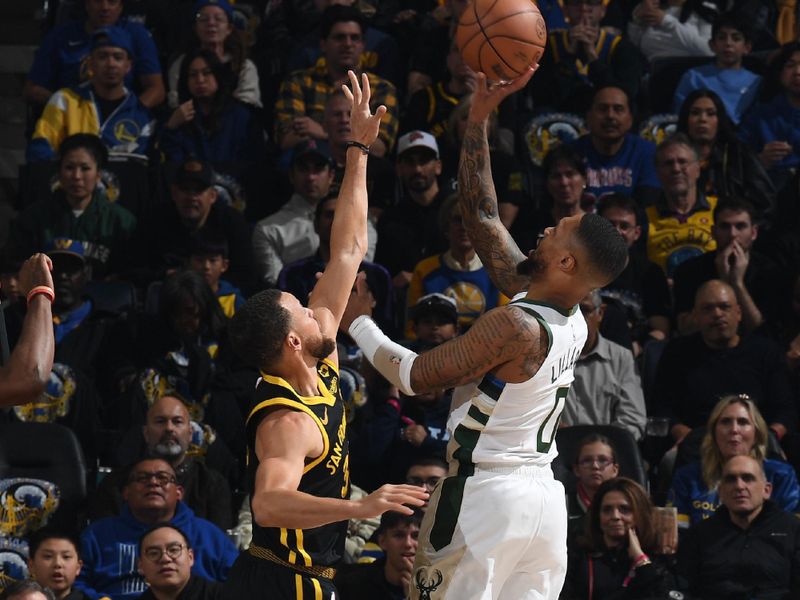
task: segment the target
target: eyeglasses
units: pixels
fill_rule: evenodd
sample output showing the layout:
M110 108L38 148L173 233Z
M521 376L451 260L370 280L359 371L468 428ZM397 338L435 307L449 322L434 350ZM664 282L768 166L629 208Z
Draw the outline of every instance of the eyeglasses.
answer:
M592 467L595 463L602 469L604 469L610 465L613 464L613 460L607 457L601 457L586 457L582 458L578 461L578 465L582 467Z
M174 543L163 548L159 547L149 547L144 550L143 554L146 558L154 563L160 561L165 553L170 559L177 560L182 554L185 544L178 543Z
M406 482L410 485L433 488L436 486L441 479L440 477L430 477L425 479L418 477L407 477Z
M154 472L150 473L146 472L135 473L129 478L129 482L143 485L149 483L153 478L159 486L163 488L170 484L175 484L177 480L174 476L166 472L160 471L162 472Z

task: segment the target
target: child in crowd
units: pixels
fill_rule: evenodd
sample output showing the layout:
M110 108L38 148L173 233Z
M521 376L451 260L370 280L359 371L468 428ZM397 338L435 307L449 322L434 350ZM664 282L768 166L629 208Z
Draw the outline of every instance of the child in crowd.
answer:
M723 13L716 18L712 27L712 36L708 43L716 58L713 63L696 67L687 71L680 81L676 91L673 106L673 113L678 114L685 98L693 91L699 89L708 89L717 93L721 98L730 117L734 123L738 124L745 113L756 100L762 78L742 66L743 57L751 53L752 41L748 26L732 13Z
M203 276L218 299L226 317L231 318L239 307L244 304L245 299L240 290L232 285L229 281L222 279L222 275L228 270L229 265L227 240L221 238L217 239L202 235L194 238L189 260L189 268Z

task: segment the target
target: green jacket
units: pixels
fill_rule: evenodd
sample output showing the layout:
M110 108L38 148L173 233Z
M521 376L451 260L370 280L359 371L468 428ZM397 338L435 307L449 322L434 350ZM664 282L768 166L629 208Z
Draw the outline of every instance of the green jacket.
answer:
M80 241L84 244L88 261L93 266L93 278L101 278L110 273L117 274L125 270L126 256L132 253L123 247L132 239L137 222L135 216L125 208L108 200L104 191L96 189L91 202L80 216L76 216L67 202L62 191L58 190L49 198L26 207L16 218L10 229L10 241L13 257L26 258L36 252L42 251L47 243L56 237L65 237Z

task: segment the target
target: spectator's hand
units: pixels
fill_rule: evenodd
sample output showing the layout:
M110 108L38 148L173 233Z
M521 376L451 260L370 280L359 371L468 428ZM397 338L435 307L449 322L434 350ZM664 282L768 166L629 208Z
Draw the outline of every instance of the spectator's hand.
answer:
M165 126L169 129L177 129L183 125L193 120L195 116L195 109L193 100L188 101L179 105L173 112Z
M409 425L404 429L402 430L401 437L412 445L419 448L428 436L428 430L423 426L415 423L414 425Z
M628 528L628 536L629 540L628 551L629 560L633 561L640 557L643 553L639 539L637 533L636 535L635 527L632 526Z
M413 275L410 271L401 271L393 278L392 283L393 287L400 289L407 287L410 283Z
M516 79L508 82L488 82L484 73L476 73L476 86L469 112L468 121L475 123L483 123L505 98L526 86L538 67L538 63L528 68L527 72Z
M305 138L322 139L322 140L327 139L327 135L322 126L309 116L303 116L299 117L295 117L292 122L292 130L295 135Z
M599 26L591 22L587 19L584 20L570 28L568 32L568 36L572 44L578 47L579 53L583 55L583 58L590 60L596 60L598 57L596 49L596 44L599 34Z
M769 169L782 160L792 151L791 145L784 141L774 141L766 143L762 151L758 156L765 168Z
M415 557L413 556L403 556L403 564L400 573L401 586L404 592L406 598L412 598L412 594L414 590L412 583L414 561Z
M347 333L352 322L358 317L364 315L370 316L375 303L374 299L366 283L366 275L361 271L357 276L349 299L341 320L339 328L342 332Z
M386 484L367 496L358 500L354 500L355 510L351 518L360 519L375 518L388 511L399 512L410 516L415 510L410 507L418 508L424 505L430 495L424 487L405 484L396 485Z
M717 273L720 279L732 285L743 284L745 271L749 262L747 255L737 242L733 241L726 247L718 250L715 259L715 265Z
M32 256L23 263L18 274L18 286L21 297L26 297L33 288L39 286L46 286L54 290L54 286L51 272L53 267L51 259L46 255L42 253L37 253Z
M348 71L352 91L346 86L342 86L345 95L351 103L351 118L350 123L352 140L368 146L376 140L379 132L381 119L388 109L383 105L378 106L373 116L369 104L371 96L369 80L366 73L361 73L361 86L357 77L353 71Z

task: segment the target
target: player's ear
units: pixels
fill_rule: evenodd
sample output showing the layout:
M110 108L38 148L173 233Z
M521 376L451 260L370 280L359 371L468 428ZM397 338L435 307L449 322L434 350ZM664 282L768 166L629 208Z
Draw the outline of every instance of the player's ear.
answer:
M574 273L577 269L578 264L575 256L571 253L566 253L560 258L559 265L562 271L566 273Z
M302 350L302 341L298 335L291 330L287 335L286 339L286 343L291 351L298 352Z

